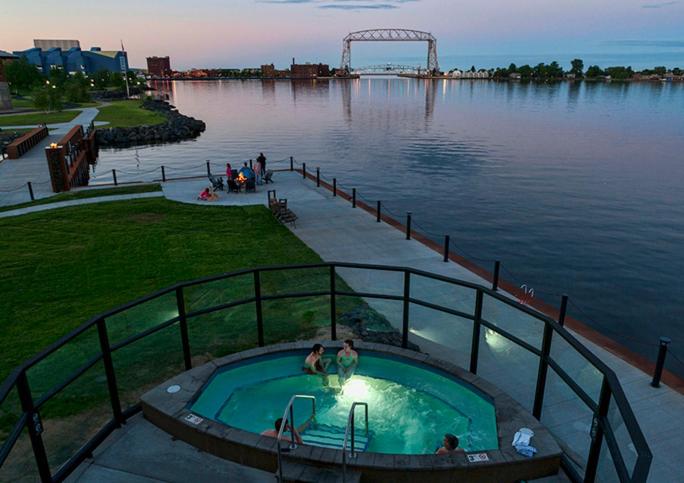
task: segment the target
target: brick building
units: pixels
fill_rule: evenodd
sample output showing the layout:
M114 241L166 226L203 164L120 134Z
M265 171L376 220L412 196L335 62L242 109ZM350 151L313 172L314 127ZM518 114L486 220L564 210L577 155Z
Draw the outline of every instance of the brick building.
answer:
M148 74L153 77L166 78L171 76L172 72L170 65L170 59L168 56L162 57L153 57L147 57L147 64Z

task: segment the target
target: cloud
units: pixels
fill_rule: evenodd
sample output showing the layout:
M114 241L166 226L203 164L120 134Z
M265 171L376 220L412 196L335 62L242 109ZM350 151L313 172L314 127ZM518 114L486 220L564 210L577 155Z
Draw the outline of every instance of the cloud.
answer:
M401 5L421 1L419 0L255 0L259 3L276 4L280 5L295 4L316 4L319 9L354 11L367 10L383 10L398 9Z
M684 41L676 40L618 40L614 41L606 41L601 44L608 45L626 47L642 47L665 48L684 48Z
M642 7L644 9L658 9L674 5L679 3L679 0L672 0L670 1L662 2L647 4L643 4Z

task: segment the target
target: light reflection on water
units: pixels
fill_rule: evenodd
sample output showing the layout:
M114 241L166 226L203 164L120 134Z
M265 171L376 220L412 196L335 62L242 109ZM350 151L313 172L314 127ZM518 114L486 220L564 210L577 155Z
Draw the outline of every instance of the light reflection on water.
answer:
M560 293L566 293L600 324L602 331L647 356L654 357L656 349L638 341L655 342L660 334L673 337L673 351L684 355L684 319L678 316L678 302L684 293L679 276L682 272L684 239L684 136L684 85L652 83L629 84L567 83L556 85L511 84L473 81L426 81L376 78L344 82L280 82L238 81L171 83L158 87L168 90L180 111L207 121L208 129L198 140L169 146L102 152L95 181L107 181L112 167L122 171L120 179L160 167L201 166L208 159L220 163L254 159L263 150L272 162L292 155L312 166L320 166L324 177L337 177L343 187L355 186L368 200L382 199L388 209L399 214L412 210L414 221L437 238L449 233L457 250L488 267L493 259L503 260L507 278L533 286L538 296L556 304ZM577 310L572 314L586 320Z

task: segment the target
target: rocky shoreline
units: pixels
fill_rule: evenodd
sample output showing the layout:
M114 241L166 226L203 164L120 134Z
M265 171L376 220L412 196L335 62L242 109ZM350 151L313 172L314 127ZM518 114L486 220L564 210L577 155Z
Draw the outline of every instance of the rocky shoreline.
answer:
M196 138L206 129L206 124L202 121L179 113L175 107L164 101L158 100L146 100L141 107L164 115L167 119L166 123L150 126L139 126L127 128L105 128L96 130L96 138L99 148L126 148L135 146L178 142Z

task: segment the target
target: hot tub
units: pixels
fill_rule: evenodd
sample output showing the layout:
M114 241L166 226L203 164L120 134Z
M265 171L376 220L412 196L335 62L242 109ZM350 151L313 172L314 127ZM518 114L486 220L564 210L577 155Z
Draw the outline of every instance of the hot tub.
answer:
M219 359L179 375L144 395L142 401L144 415L167 432L203 450L243 464L271 471L276 471L276 439L259 434L273 428L274 421L280 418L293 395L307 395L307 399L295 400L293 416L297 427L307 421L315 409L315 417L302 433L303 444L288 452L287 459L315 466L338 467L342 461L342 447L350 409L354 402L368 403L368 433L363 410L357 410L355 438L356 457L348 460L349 468L362 473L364 481L414 481L418 475L433 482L464 478L468 481L512 481L537 478L556 473L560 462L560 450L545 428L508 396L486 382L459 368L421 353L375 344L358 344L360 362L354 376L341 385L332 364L328 379L303 373L302 364L312 343L293 343L251 350ZM539 452L532 458L522 457L511 446L513 435L521 427L531 428L535 433L532 442ZM456 434L464 451L442 456L434 454L445 433ZM326 356L334 356L341 343L328 341Z

